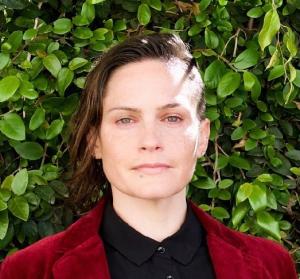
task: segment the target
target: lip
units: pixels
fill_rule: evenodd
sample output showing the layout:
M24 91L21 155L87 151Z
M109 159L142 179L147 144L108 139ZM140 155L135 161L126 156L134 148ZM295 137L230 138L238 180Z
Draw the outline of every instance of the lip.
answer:
M171 168L171 166L167 164L159 163L155 163L153 164L142 164L135 167L133 169L144 174L152 175L155 174L160 174L170 168Z
M167 164L161 163L145 163L147 164L142 164L134 167L133 169L148 168L170 168L171 166Z

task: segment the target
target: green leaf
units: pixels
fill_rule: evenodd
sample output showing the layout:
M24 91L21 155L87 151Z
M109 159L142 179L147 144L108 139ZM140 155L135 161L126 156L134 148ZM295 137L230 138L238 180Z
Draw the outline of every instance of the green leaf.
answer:
M18 218L24 221L27 221L29 216L29 205L27 201L24 197L18 196L15 197L8 201L8 208L13 215Z
M87 18L90 23L94 20L95 16L95 8L93 4L90 4L86 2L85 2L82 4L81 15L82 16L86 18Z
M10 57L9 54L4 53L0 53L0 70L2 70L8 65L10 61ZM1 95L0 93L0 99L1 97L2 93Z
M248 199L250 196L253 190L253 185L250 183L245 183L241 185L240 186L237 193L236 198L237 204L238 204Z
M14 52L20 48L23 40L23 32L18 30L19 31L13 31L9 36L7 42L11 47L10 52Z
M261 181L259 182L267 183L271 183L273 180L273 178L271 174L266 173L259 175L257 178L257 180Z
M230 155L229 164L232 165L234 167L243 169L248 170L252 169L251 168L251 166L248 160L239 156L240 155L234 154L231 157Z
M280 240L281 239L280 232L279 224L268 212L264 211L261 211L256 214L257 219L257 223L264 231L268 233L273 237L278 240Z
M74 83L78 88L83 89L85 85L86 79L85 77L80 77L74 80Z
M191 184L197 188L200 189L211 189L216 188L216 184L215 183L211 178L207 177L205 178L201 178L197 180L192 182Z
M264 12L262 7L255 7L251 9L247 12L247 16L253 18L258 18L262 16Z
M293 167L289 169L291 170L290 171L294 174L298 176L300 176L300 167Z
M296 41L296 37L294 33L291 28L287 27L288 32L284 34L284 36L283 40L287 48L290 53L290 56L293 57L297 55L297 50L298 52Z
M37 160L43 157L43 147L39 144L36 142L23 142L21 143L17 143L14 147L14 148L16 151L22 158L30 160Z
M240 223L243 219L249 210L249 207L247 203L240 203L233 209L232 218L232 223L234 228L236 228Z
M82 67L88 63L88 60L85 59L80 57L75 57L77 58L74 58L70 61L68 66L71 71L73 71L81 67Z
M11 188L13 192L14 193L19 196L25 193L28 183L28 174L27 169L23 169L19 171L15 176L12 183Z
M267 204L267 195L265 190L261 187L255 184L252 184L252 191L250 196L249 197L249 201L251 206L254 211L262 210L262 209L266 208Z
M267 192L267 207L269 207L269 208L277 210L277 201L275 196L273 192L269 190Z
M199 7L200 11L203 11L207 9L207 8L210 4L212 0L201 0L199 4Z
M285 220L283 220L279 222L280 229L282 230L289 231L292 227L291 223Z
M221 169L225 168L228 164L229 162L229 158L228 156L220 155L218 158L217 165L217 169Z
M270 81L280 77L284 75L285 71L284 70L284 66L282 65L278 65L274 67L269 73L268 77L268 81Z
M285 154L285 156L289 158L290 159L297 161L300 161L300 150L293 149L288 151Z
M148 5L146 4L140 4L138 8L137 16L138 20L141 25L146 25L150 22L151 16L151 11Z
M224 179L220 181L218 185L219 188L222 189L227 189L229 187L233 184L233 180L229 179Z
M114 32L117 32L122 31L127 29L126 22L126 20L124 19L120 19L122 20L116 20L116 21L113 28ZM94 31L94 35L95 37L95 33Z
M84 26L89 24L90 23L88 19L85 17L80 15L76 15L76 16L72 18L72 23L77 26Z
M18 114L10 112L11 113L7 113L3 116L3 120L0 120L0 131L6 136L11 139L18 140L20 141L25 139L25 127L24 123L22 119Z
M53 32L60 35L65 34L71 31L73 25L71 20L68 18L60 18L53 22L54 28L53 27Z
M243 138L246 133L242 127L237 127L233 132L231 135L231 140L238 140Z
M230 217L230 215L226 209L222 207L215 207L211 210L211 214L216 218L220 220L226 219Z
M45 110L42 108L37 108L31 118L29 124L29 129L33 131L34 130L41 126L45 120Z
M11 75L3 78L0 82L0 102L3 102L7 100L11 97L12 97L19 87L20 85L20 80L15 76L11 76Z
M207 87L212 89L217 88L218 85L223 75L225 74L226 68L224 64L218 60L214 60L206 69L204 75L204 82Z
M297 86L299 89L300 87L300 70L296 70L296 78L293 80L293 84Z
M251 136L249 137L255 140L257 140L265 138L267 136L267 132L261 129L257 128L253 130L252 130L249 135Z
M105 34L108 33L109 30L106 28L97 28L97 29L93 31L93 39L98 40L105 40Z
M0 212L6 209L7 209L7 203L1 199L1 193L0 196Z
M213 49L218 47L219 43L219 39L217 35L212 31L207 28L205 30L205 43L208 48Z
M93 5L101 3L107 1L105 0L87 0L88 5L89 4L93 4Z
M0 214L0 240L4 239L5 235L6 236L9 224L8 212L6 209L5 211L1 211Z
M3 181L0 188L3 189L10 191L11 189L11 185L13 181L14 177L13 175L10 175L6 177Z
M4 201L5 202L6 202L10 199L11 195L11 191L7 189L3 188L1 189L0 190L0 200Z
M57 42L52 42L48 45L47 50L47 51L49 54L54 52L58 50L59 50L60 44Z
M188 33L188 35L191 37L196 35L200 33L200 32L203 28L204 27L200 24L198 23L193 25L189 28Z
M38 93L34 88L33 84L30 82L26 80L23 80L20 85L19 90L18 92L24 97L31 100L36 99L38 97Z
M72 82L72 81L74 77L74 72L72 71L68 68L62 68L59 73L58 76L57 81L57 85L58 91L60 96L64 96L64 93L65 91Z
M89 39L93 37L93 32L87 27L77 27L74 31L73 33L74 37L81 39Z
M226 98L225 105L229 108L235 108L243 104L244 100L242 98L236 97L232 97L227 99Z
M280 20L277 12L276 9L270 9L266 14L264 18L264 20L263 27L258 36L258 41L262 51L268 46L271 44L272 40L280 28Z
M230 95L239 87L240 83L240 74L232 71L226 73L221 79L219 84L217 88L217 93L219 97L225 98L225 97Z
M49 127L46 132L46 138L47 140L51 140L52 139L60 134L63 128L64 124L64 120L60 119L57 119L53 121Z
M238 69L243 70L241 69L246 69L253 66L257 64L259 57L259 53L254 49L250 48L248 49L247 49L238 55L239 56L235 59L234 66Z
M214 121L219 118L219 114L216 107L210 107L206 109L205 114L207 118L211 121Z
M58 74L61 69L61 64L58 58L53 54L49 54L49 55L43 58L43 64L48 71L56 78L57 78Z
M51 204L54 204L55 200L55 193L53 189L50 186L46 185L44 186L42 186L36 187L34 191L38 197L39 197L43 200Z
M257 147L257 141L250 138L246 140L245 147L245 151L249 151Z
M148 0L148 5L152 8L158 11L161 11L162 7L162 4L160 0Z
M30 40L36 37L37 33L37 29L31 28L29 29L28 29L24 32L23 36L23 40Z
M42 58L36 57L32 59L31 63L31 67L32 68L28 69L28 72L31 78L34 79L38 76L43 69L43 67L44 69L43 62Z
M256 81L254 74L253 74L250 72L246 71L243 73L244 87L246 91L251 91L253 87L255 84L255 79Z

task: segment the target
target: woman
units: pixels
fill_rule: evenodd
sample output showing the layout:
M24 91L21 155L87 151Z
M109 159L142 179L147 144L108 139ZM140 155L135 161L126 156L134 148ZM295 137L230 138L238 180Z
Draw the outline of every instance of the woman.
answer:
M229 229L209 216L186 199L186 186L192 178L197 159L203 155L207 146L209 134L209 122L204 116L204 106L203 83L190 53L180 38L174 35L156 34L131 38L112 48L104 55L88 76L86 86L74 124L74 138L71 150L74 166L73 184L78 188L77 200L83 204L95 191L99 193L99 185L106 185L107 192L95 208L72 225L65 231L43 239L29 247L10 256L1 264L0 279L25 278L69 278L76 279L87 278L111 279L124 278L232 278L297 279L295 267L287 251L279 245L265 239L245 235Z

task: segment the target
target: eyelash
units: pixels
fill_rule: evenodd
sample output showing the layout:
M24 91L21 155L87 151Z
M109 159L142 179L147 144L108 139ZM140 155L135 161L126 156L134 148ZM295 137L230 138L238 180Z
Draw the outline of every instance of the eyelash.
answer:
M169 123L177 123L182 122L183 119L180 117L176 115L171 115L166 117L163 119L174 118L175 118L179 121L169 121ZM123 120L127 120L125 121L130 120L128 121L132 120L132 119L128 117L123 117L125 118L122 118L116 121L117 124L123 124L125 125L132 124L128 122L124 123Z

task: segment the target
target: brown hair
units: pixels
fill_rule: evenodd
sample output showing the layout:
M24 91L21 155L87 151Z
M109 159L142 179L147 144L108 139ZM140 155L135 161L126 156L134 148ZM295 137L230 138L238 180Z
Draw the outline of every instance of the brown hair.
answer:
M203 84L196 66L195 61L189 51L188 47L177 35L171 34L156 34L134 36L114 46L101 56L96 62L94 67L87 77L85 89L82 94L79 107L71 122L72 136L70 144L70 152L72 172L72 177L69 182L70 192L70 196L69 200L74 204L77 209L86 210L90 209L97 201L104 189L109 189L108 182L102 169L101 160L96 160L93 156L92 146L95 142L88 142L87 135L93 129L98 133L101 126L103 99L105 95L105 88L108 80L113 71L120 67L129 63L136 62L146 59L159 59L166 62L172 59L178 59L183 62L186 67L186 75L191 81L195 81L197 89L195 93L197 104L197 112L199 119L203 118L205 108L205 104L203 90Z

